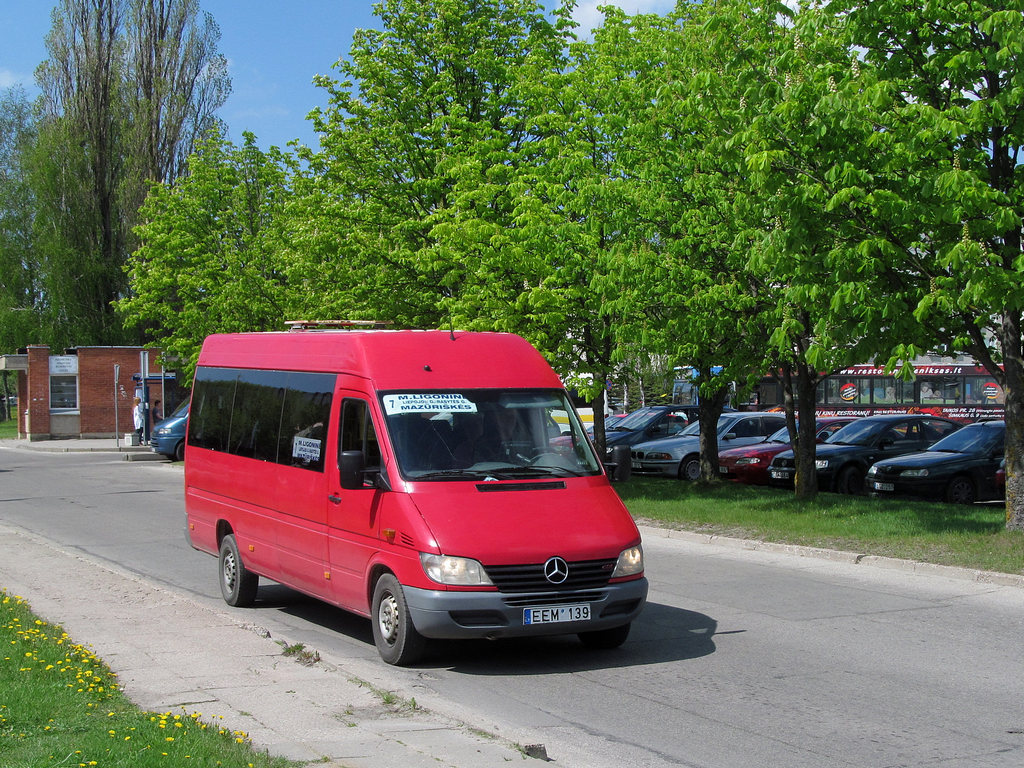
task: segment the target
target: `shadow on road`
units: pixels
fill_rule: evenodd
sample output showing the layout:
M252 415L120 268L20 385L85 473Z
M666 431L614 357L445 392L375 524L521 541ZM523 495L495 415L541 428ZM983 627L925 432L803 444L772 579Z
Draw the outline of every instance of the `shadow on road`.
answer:
M704 614L658 603L649 602L633 625L628 639L621 648L610 650L594 650L584 647L574 634L535 638L506 638L494 640L440 640L431 642L424 658L417 668L446 668L459 673L482 675L522 674L575 671L654 664L698 658L714 653L717 622ZM370 621L277 584L263 583L260 588L254 611L277 611L373 646Z

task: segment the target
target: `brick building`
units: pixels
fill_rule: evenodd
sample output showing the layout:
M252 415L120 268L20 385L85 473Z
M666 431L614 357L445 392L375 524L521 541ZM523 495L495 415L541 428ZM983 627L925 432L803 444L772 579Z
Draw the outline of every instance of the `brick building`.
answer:
M166 415L184 396L172 372L164 372L156 361L160 353L159 349L140 347L78 347L65 350L63 354L53 354L47 345L30 345L17 353L0 356L0 370L18 371L18 432L20 438L32 440L113 437L134 431L132 412L133 397L142 392L142 367L145 362L148 368L147 384L150 404L160 399L162 412Z

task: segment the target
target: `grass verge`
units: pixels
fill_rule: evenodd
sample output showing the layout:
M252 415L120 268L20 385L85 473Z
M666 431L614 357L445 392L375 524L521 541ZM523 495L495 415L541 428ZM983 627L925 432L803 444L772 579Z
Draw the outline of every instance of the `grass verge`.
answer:
M203 720L202 713L154 713L141 711L124 696L113 672L88 649L73 642L63 630L36 617L23 599L0 590L0 733L0 763L5 766L135 768L175 768L188 765L233 768L289 768L300 764L255 751L244 732L230 731Z
M17 430L17 421L13 419L0 421L0 439L16 439L18 435Z
M1000 504L952 505L928 501L881 499L821 493L811 502L799 502L791 491L731 483L689 484L665 479L636 477L614 487L638 522L691 531L833 549L1014 574L1024 574L1024 533L1005 530L1005 508Z

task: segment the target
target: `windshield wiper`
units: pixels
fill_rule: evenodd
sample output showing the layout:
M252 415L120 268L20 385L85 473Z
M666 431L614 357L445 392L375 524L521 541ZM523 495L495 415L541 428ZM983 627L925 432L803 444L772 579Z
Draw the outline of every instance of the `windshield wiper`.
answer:
M410 479L417 480L445 478L451 479L460 478L470 480L477 480L488 476L493 473L488 470L475 470L467 468L467 469L436 470L417 475Z
M516 472L521 469L526 470L532 470L538 473L549 474L562 477L567 476L580 477L586 474L581 471L571 469L563 466L539 465L532 465L528 467L516 468Z

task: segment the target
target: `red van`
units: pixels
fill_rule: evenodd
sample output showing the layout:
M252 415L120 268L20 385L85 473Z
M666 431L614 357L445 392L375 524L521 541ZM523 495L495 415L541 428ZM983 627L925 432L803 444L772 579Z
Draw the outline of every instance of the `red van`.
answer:
M289 332L215 335L205 339L193 384L185 460L187 530L193 547L219 557L219 579L224 600L237 607L254 603L260 575L370 619L381 658L394 665L416 662L428 638L479 638L576 633L586 646L609 648L621 645L645 602L648 588L639 531L614 490L558 377L535 349L517 335L438 331L294 330Z

